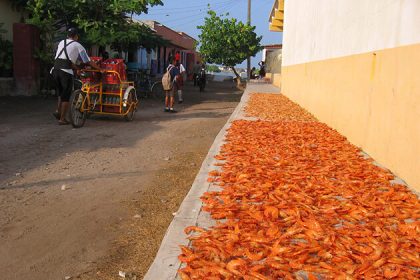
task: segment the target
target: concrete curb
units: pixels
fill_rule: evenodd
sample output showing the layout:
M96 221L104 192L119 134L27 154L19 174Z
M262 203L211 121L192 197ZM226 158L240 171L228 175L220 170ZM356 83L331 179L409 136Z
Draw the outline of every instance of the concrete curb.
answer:
M180 253L179 245L189 245L189 241L184 231L185 227L193 225L198 225L202 227L210 227L214 222L207 213L201 211L202 205L200 198L204 192L208 191L212 187L211 183L207 183L208 173L217 168L213 165L218 161L213 157L218 154L224 142L227 131L230 127L232 122L239 119L253 119L244 116L244 109L249 99L251 93L255 92L264 93L280 93L279 89L269 84L253 84L249 84L244 92L240 102L224 126L216 137L197 175L189 192L183 201L179 209L169 227L163 239L158 252L151 266L143 279L146 280L170 280L177 279L177 272L181 265L178 256Z

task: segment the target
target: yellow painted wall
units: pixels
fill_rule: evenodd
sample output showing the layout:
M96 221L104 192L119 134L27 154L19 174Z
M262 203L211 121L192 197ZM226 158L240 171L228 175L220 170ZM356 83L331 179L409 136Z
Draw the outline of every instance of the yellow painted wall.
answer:
M412 187L420 192L420 44L415 44L372 52L282 67L282 92L287 96L315 115L321 121L326 123L337 130L348 138L350 142L360 147L369 154L377 161L388 168L403 179Z
M266 73L266 74L265 78L271 81L271 83L275 86L280 88L281 86L281 74L279 73Z
M280 89L281 85L281 74L279 73L275 73L273 74L272 75L272 83L273 85L279 87Z

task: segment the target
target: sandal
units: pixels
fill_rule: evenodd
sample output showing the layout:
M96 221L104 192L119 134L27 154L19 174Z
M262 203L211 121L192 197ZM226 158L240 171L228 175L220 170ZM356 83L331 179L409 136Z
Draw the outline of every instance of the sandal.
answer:
M71 123L66 120L62 121L61 121L61 120L57 123L60 125L68 125Z

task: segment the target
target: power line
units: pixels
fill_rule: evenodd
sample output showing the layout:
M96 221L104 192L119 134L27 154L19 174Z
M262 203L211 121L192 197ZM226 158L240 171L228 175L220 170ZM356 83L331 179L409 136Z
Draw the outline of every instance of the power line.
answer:
M169 8L159 8L161 9L153 8L149 8L150 10L157 11L162 11L163 14L168 13L172 11L182 11L195 10L200 8L204 8L208 7L209 3L205 3L207 4L203 4L192 6L188 6L186 9L185 7L181 8L171 8L169 11ZM224 0L222 1L213 3L213 5L218 6L216 5L224 4L231 1L232 0ZM154 14L147 14L150 15L156 15Z
M161 23L166 25L166 24L174 22L179 22L179 21L183 22L187 22L191 20L193 18L204 18L204 17L207 13L208 10L196 14L190 15L187 17L185 17L185 15L180 16L179 18L171 19L164 21L161 22ZM230 0L229 2L221 6L220 6L216 9L212 9L212 7L209 8L213 10L216 12L220 12L220 10L228 8L229 10L233 5L237 4L237 2L235 3L234 4L235 0Z
M174 26L172 27L177 28L181 26L181 25L190 24L191 24L198 21L202 19L204 20L204 19L203 15L200 15L200 17L194 17L192 20L190 16L185 23L185 21ZM222 7L221 8L225 9L224 12L229 12L234 7L241 2L239 1L237 1L228 6ZM219 11L215 11L220 13L220 9Z

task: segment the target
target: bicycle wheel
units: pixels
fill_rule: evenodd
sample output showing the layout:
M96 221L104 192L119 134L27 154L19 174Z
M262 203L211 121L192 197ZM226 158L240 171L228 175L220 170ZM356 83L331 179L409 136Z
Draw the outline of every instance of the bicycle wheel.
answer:
M80 90L74 90L70 98L71 105L70 106L70 115L72 126L75 128L79 128L83 126L86 120L87 116L87 106L88 106L87 102L86 93Z
M153 84L151 88L151 93L153 98L161 100L164 100L165 96L165 94L163 88L162 82L158 81Z
M137 102L137 98L136 91L134 88L131 88L128 94L127 100L127 104L124 108L123 106L124 119L127 121L131 121L135 118L134 117L136 111L136 107L135 103Z

